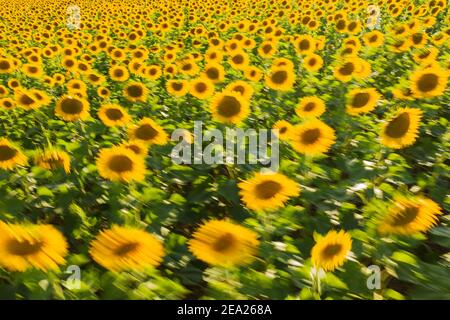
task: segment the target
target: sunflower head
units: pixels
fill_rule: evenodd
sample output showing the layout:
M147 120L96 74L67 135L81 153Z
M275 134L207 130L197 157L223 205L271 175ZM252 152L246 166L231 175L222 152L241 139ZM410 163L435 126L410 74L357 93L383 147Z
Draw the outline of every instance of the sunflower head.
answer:
M162 243L153 235L137 228L117 226L113 226L112 228L101 232L90 244L90 254L97 263L109 270L118 272L128 270L139 271L146 268L158 266L162 261L164 254L164 249Z
M293 127L290 123L284 120L279 120L274 124L273 129L277 130L275 131L278 137L282 140L288 140L290 139L291 131Z
M386 146L391 148L398 149L404 148L412 144L416 141L419 126L422 115L422 111L420 109L412 108L400 108L394 115L394 116L383 125L381 133L381 143Z
M227 267L246 264L252 261L256 253L259 243L256 233L244 227L225 220L211 220L202 225L193 235L192 239L188 243L190 251L199 259L210 264Z
M306 97L303 97L300 101L295 111L299 117L320 117L325 111L325 102L321 99L315 96L310 96Z
M166 133L162 127L150 118L143 118L135 125L129 129L128 133L131 140L137 140L143 143L150 145L154 144L163 145L168 142L168 137Z
M343 265L351 249L352 243L351 238L349 234L342 230L338 232L333 230L318 240L314 246L311 253L313 265L326 271L332 271L337 268Z
M132 102L144 102L147 100L148 90L146 86L139 82L132 82L125 86L123 92L126 99Z
M294 127L291 131L290 143L295 150L306 155L318 155L327 152L335 142L336 138L334 129L333 129L323 122L315 118Z
M275 174L265 174L257 173L251 179L239 183L240 193L242 200L248 208L257 211L271 210L283 207L285 203L288 199L299 195L300 190L297 183L282 174L277 173Z
M166 85L168 93L174 96L180 97L186 95L186 94L189 90L189 83L185 80L169 80Z
M447 73L439 68L431 67L414 72L411 76L411 89L413 93L416 98L428 98L442 95L444 92L447 85L447 81L448 77Z
M50 170L54 170L60 168L64 169L65 173L70 173L70 156L64 151L54 148L50 148L43 150L39 151L35 156L35 162L39 167Z
M355 88L357 89L353 89L348 93L346 110L348 114L354 115L369 112L375 109L377 103L380 97L380 95L375 88L371 88L363 89Z
M66 95L59 99L56 105L55 114L59 117L66 121L86 120L89 116L89 103L86 99L78 97Z
M58 265L64 264L68 246L66 241L62 234L51 225L8 224L0 221L0 266L10 271L17 271L22 272L28 269L35 268L40 269L44 271L58 269Z
M9 170L13 169L16 165L23 165L27 164L27 158L22 152L19 147L15 145L7 139L3 138L0 138L0 168L2 169Z
M100 119L105 125L109 127L126 125L131 119L127 111L119 105L115 104L106 104L108 105L103 105L99 108L98 115Z
M285 67L276 67L271 69L271 71L266 77L266 86L272 89L282 91L287 91L291 90L294 84L295 80L295 76L294 72L291 68Z
M211 111L213 119L217 120L217 121L229 124L236 124L241 122L248 116L249 112L249 103L240 93L232 91L224 91L215 95L211 103Z
M413 197L401 195L395 195L393 202L389 207L378 225L378 231L382 234L393 234L410 235L421 232L426 232L436 224L438 220L438 216L442 214L441 208L436 203L430 199L422 197Z
M128 182L136 180L137 181L142 181L145 177L145 173L146 171L144 158L136 155L133 151L127 148L118 146L106 149L101 149L97 158L97 166L100 176L101 176L112 181L117 181Z

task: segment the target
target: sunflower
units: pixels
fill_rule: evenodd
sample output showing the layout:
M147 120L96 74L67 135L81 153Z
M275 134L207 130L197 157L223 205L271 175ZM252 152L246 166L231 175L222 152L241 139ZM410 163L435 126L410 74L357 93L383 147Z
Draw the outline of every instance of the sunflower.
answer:
M305 69L311 72L316 72L322 68L323 64L323 60L319 55L315 54L309 54L304 58L303 63Z
M86 120L89 116L89 103L86 99L72 96L66 95L59 99L56 105L55 112L56 115L66 121Z
M343 82L347 82L351 80L355 75L355 73L362 68L361 64L356 59L352 58L345 60L338 65L334 70L334 74L335 78Z
M321 268L326 271L332 271L339 267L343 265L350 251L352 246L352 242L351 237L348 233L342 230L338 232L334 230L327 232L327 234L318 240L312 249L311 253L313 265L318 268Z
M19 89L15 89L14 91L15 101L17 105L18 106L23 108L27 110L36 109L40 107L41 106L38 99L37 98L31 91L26 89L21 88Z
M42 77L44 72L42 66L38 64L34 64L29 63L31 64L24 64L22 67L23 72L29 77L38 79Z
M262 42L258 49L258 54L263 58L269 58L273 56L277 51L276 42L272 41L266 41Z
M259 246L258 235L254 232L244 227L226 220L210 220L197 229L192 238L188 243L190 251L199 259L209 264L227 267L247 264L253 260Z
M50 170L54 170L59 168L63 168L66 173L70 173L70 156L65 152L61 150L52 147L47 149L39 151L35 156L34 160L35 160L36 165L42 168Z
M438 222L438 216L442 214L441 207L430 199L418 196L414 197L399 195L395 195L393 204L388 209L383 218L382 218L378 227L378 231L382 234L392 234L411 235L416 233L425 232L432 228Z
M414 72L410 77L411 89L413 93L416 98L428 98L442 95L444 93L447 83L448 76L446 72L438 68L431 67Z
M422 110L415 108L400 108L392 118L385 123L381 131L381 143L386 146L396 149L400 149L413 144L416 140L419 126L422 115Z
M215 84L223 81L225 77L225 71L223 67L218 63L211 63L211 62L207 65L206 65L204 70L203 75L213 83Z
M110 68L108 73L109 73L110 78L115 81L122 82L128 80L130 75L128 70L126 67L118 65L115 65Z
M8 95L9 93L8 87L7 89L4 85L0 85L0 97L4 97Z
M356 88L349 91L347 98L346 112L353 115L369 112L375 109L377 103L380 98L380 95L375 88L368 88L364 89Z
M244 74L247 79L251 81L258 82L262 77L262 73L260 69L254 66L248 66L248 67L244 69Z
M7 110L12 109L16 107L16 104L14 100L10 98L0 98L0 107Z
M189 83L185 80L168 80L166 86L168 93L174 96L181 97L187 94L189 90Z
M12 61L6 58L4 58L0 57L0 74L6 74L11 73L14 71L15 67Z
M22 272L33 267L44 271L58 269L58 265L64 264L68 246L64 237L54 226L41 224L37 225L17 224L10 224L0 221L0 266L10 271L15 271Z
M316 47L314 38L312 36L308 35L301 35L297 37L297 38L294 42L294 46L296 50L299 54L309 54L314 52Z
M275 133L281 140L288 140L290 139L291 131L293 127L290 123L284 120L279 120L273 125L272 129L276 130Z
M225 123L230 124L237 124L244 120L248 115L250 111L248 101L238 92L225 91L215 95L211 102L210 111L214 120Z
M335 142L336 138L334 129L318 119L313 119L293 127L291 131L291 145L296 151L307 155L315 155L327 152Z
M148 151L148 146L144 143L137 140L132 140L120 144L121 147L124 147L132 151L137 155L143 157L144 157L147 155Z
M271 72L266 77L266 86L272 89L282 91L288 91L293 88L294 83L295 79L295 74L293 70L289 68L279 67L271 68Z
M306 96L308 97L303 97L300 101L296 109L295 110L296 114L301 117L320 117L325 111L326 110L325 103L323 100L315 96Z
M151 145L153 144L162 145L166 144L168 140L168 137L166 133L163 128L150 118L143 118L134 126L129 129L128 134L131 140L137 140L146 144Z
M22 152L19 147L16 146L11 142L7 139L3 138L0 138L0 168L2 169L11 170L14 166L19 165L23 165L27 164L27 158Z
M296 182L283 175L278 173L272 174L266 174L256 173L253 177L245 181L239 183L240 192L239 192L246 207L252 210L258 211L269 210L273 210L284 206L285 203L289 198L299 196L300 190Z
M214 92L214 85L208 78L203 76L197 79L192 80L189 84L189 93L195 97L199 99L206 99L210 97Z
M153 235L143 230L132 227L118 226L114 225L111 229L101 231L99 235L90 243L90 248L89 252L93 259L100 265L109 270L118 272L128 270L139 271L151 267L157 267L162 261L164 254L164 247L160 240Z
M227 91L232 91L240 93L243 98L247 100L250 100L254 92L253 86L246 82L241 80L237 80L228 84L225 89Z
M139 82L133 82L131 83L130 83L124 88L123 93L126 99L132 102L146 102L148 93L148 90L145 85Z
M369 32L364 35L363 38L365 45L369 47L375 47L373 48L380 47L384 42L384 34L379 31L376 30Z
M134 180L139 181L144 180L146 171L144 159L138 156L132 151L124 147L116 146L106 149L101 149L97 158L96 164L100 175L101 176L112 181L120 181L129 182Z
M243 70L248 65L249 61L249 59L248 54L243 51L238 50L240 51L233 52L230 56L228 60L228 62L231 66L233 68L239 70Z
M98 116L103 123L104 124L109 127L118 126L123 126L127 124L131 119L127 111L119 105L115 104L106 104L108 105L103 105L99 108L98 112Z

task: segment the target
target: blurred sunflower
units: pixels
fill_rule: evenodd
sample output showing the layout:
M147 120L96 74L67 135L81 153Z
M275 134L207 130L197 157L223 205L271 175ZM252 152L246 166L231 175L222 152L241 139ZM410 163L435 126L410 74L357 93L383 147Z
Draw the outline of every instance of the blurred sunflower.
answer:
M416 71L412 74L410 79L411 83L411 89L413 93L416 98L428 98L442 95L444 93L447 83L448 76L445 71L444 71L439 68L428 68Z
M321 69L323 65L323 60L319 55L315 54L309 54L304 58L303 63L305 69L311 72L315 72Z
M270 210L276 209L284 206L284 204L289 198L299 196L300 190L296 182L283 175L278 173L272 174L265 174L257 173L251 178L238 184L240 190L239 194L240 194L245 205L248 208L255 211Z
M323 237L318 240L312 249L311 253L313 265L326 271L332 271L339 267L343 265L350 251L352 246L352 242L351 238L349 234L342 230L338 232L334 230L330 231Z
M22 152L19 147L16 146L6 138L0 138L0 168L2 169L9 170L13 169L16 165L23 165L27 164L27 158Z
M438 223L438 216L442 214L441 208L433 201L427 198L421 197L409 197L401 195L394 196L393 204L389 207L387 212L380 222L378 227L378 231L383 234L393 234L410 235L421 232L426 232Z
M155 144L159 145L163 145L167 143L168 137L166 133L163 128L150 118L143 118L135 125L128 130L128 134L131 140L136 140L140 141L149 145Z
M347 96L347 102L346 109L347 113L353 115L357 115L363 113L369 112L375 109L377 103L381 96L376 90L375 88L366 88L364 89L356 88L351 90L350 90Z
M0 266L10 271L15 271L22 272L31 268L36 268L45 271L58 269L58 265L66 263L64 258L68 252L68 245L63 235L51 225L8 224L4 222L0 221Z
M168 93L174 96L181 97L187 94L189 90L189 83L185 80L169 80L166 85L166 86Z
M59 168L63 168L66 173L70 173L70 156L64 151L52 147L44 150L38 151L34 158L36 165L42 168L50 170L54 170Z
M148 90L145 85L139 82L132 82L125 86L123 93L126 99L132 102L146 102L148 93Z
M132 151L137 155L143 157L144 157L147 155L148 151L148 146L144 143L137 140L134 140L130 141L124 142L119 145L122 147L124 147Z
M211 103L210 109L212 114L213 119L217 121L229 124L237 124L244 120L248 115L250 111L248 101L238 93L229 91L225 91L215 95Z
M189 93L195 97L199 99L206 99L210 97L214 92L214 84L206 77L205 76L192 80L189 84Z
M119 226L114 226L110 229L101 231L99 235L90 243L90 248L89 253L96 262L105 268L112 271L118 272L127 270L138 271L151 267L157 267L162 261L164 254L164 248L161 242L153 235L143 230L131 227Z
M197 258L210 264L227 267L246 264L253 260L259 245L258 237L256 233L246 228L226 220L210 220L202 225L193 235L191 240L189 240L188 245L190 250Z
M101 106L98 111L98 116L103 123L104 124L109 127L118 126L123 126L127 124L131 119L127 111L119 105L115 104L107 104Z
M336 138L334 129L318 119L313 119L296 126L291 131L290 142L293 148L298 152L308 155L318 155L327 152L335 142Z
M266 86L272 89L282 91L287 91L292 89L295 81L295 74L293 70L289 68L281 67L274 67L271 71L265 78L266 82Z
M59 99L56 105L55 112L56 115L66 121L86 120L89 116L89 103L86 99L72 96L66 95Z
M112 181L121 181L126 182L135 181L142 181L145 177L146 169L144 159L138 156L132 151L130 149L123 147L118 146L105 149L101 149L97 158L96 163L100 176L101 176Z
M306 97L302 97L296 109L295 110L296 114L301 117L320 117L325 111L326 110L325 103L323 100L315 96L310 96Z
M390 148L399 149L406 147L412 144L416 141L421 118L422 116L422 110L415 108L401 108L395 113L393 117L384 124L380 135L382 144Z
M273 125L272 129L278 130L274 133L282 140L288 140L290 139L291 131L293 127L290 123L284 120L279 120Z

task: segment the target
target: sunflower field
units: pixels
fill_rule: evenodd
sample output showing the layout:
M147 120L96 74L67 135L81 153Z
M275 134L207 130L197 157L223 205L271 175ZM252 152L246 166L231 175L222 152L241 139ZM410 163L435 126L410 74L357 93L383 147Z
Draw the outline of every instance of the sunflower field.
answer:
M449 131L450 17L446 0L0 0L0 299L272 299L287 300L320 299L450 299L450 202ZM264 171L264 164L213 163L175 163L170 155L179 141L171 138L174 130L182 130L181 140L189 146L195 145L194 121L202 121L204 130L251 129L273 129L279 141L279 169L275 172Z

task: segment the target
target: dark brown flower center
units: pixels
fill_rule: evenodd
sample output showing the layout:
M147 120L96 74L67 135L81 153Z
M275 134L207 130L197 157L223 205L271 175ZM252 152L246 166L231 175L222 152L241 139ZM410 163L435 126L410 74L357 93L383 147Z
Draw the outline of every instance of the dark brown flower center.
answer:
M12 239L8 241L7 245L7 249L10 254L20 256L26 256L34 254L40 251L43 245L43 243L39 241L33 242L31 242L27 240L20 241L17 239Z
M83 105L81 101L77 99L69 98L65 98L61 103L61 108L64 113L73 115L81 113L83 110Z
M255 191L258 198L266 200L271 198L275 196L276 194L282 190L282 188L281 184L275 181L264 181L256 186Z
M422 92L429 92L435 89L439 83L439 79L437 75L432 73L429 73L422 75L418 81L417 84L418 89Z
M236 115L240 113L241 108L241 104L240 103L235 97L231 96L226 96L221 99L221 100L218 105L217 112L222 116L227 117L231 117Z
M316 128L312 129L309 129L304 132L303 133L301 137L301 142L304 144L308 145L313 144L319 139L320 135L321 134L320 129Z
M352 107L355 108L359 108L363 107L369 102L370 98L370 94L365 92L360 92L356 94L355 94L352 101Z
M390 121L385 130L385 133L389 136L393 138L400 138L404 136L407 132L410 126L410 117L408 113L404 112L396 117L392 120Z
M155 129L149 124L143 124L137 128L135 132L135 136L139 139L144 140L150 140L154 138L158 135L158 131Z
M111 171L122 173L122 172L131 171L133 167L133 163L131 159L124 155L115 155L110 159L109 163L109 167Z
M235 237L230 233L226 233L222 235L213 243L213 248L214 250L219 252L223 252L231 248L232 248L236 241Z

